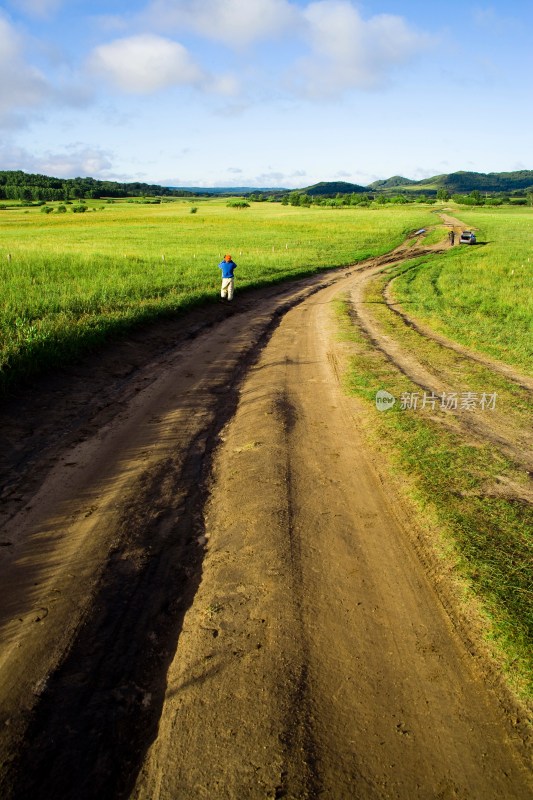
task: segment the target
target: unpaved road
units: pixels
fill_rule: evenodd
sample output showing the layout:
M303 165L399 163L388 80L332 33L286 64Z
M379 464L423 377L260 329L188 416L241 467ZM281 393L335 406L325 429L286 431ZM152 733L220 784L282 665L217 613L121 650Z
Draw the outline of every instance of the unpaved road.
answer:
M400 247L395 255L299 282L238 297L234 304L161 326L158 333L121 346L99 364L46 385L40 397L22 398L5 411L3 420L14 432L3 454L5 481L0 557L0 790L5 798L138 798L144 800L194 798L402 798L532 798L529 730L519 721L520 711L491 676L473 643L464 638L440 585L439 594L412 543L410 522L359 433L361 408L341 390L342 356L336 342L331 302L341 292L350 292L355 310L364 314L358 288L384 264L414 253Z

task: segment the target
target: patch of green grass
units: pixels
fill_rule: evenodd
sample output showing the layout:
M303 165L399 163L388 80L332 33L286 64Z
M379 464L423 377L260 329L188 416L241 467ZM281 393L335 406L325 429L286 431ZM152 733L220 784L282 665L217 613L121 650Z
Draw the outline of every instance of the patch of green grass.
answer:
M475 229L480 244L473 246L457 246L443 255L429 256L395 282L394 290L395 297L411 314L450 338L519 368L527 374L533 374L533 210L529 208L505 208L460 209L456 212L465 224Z
M40 208L2 210L0 217L0 391L45 368L77 358L80 353L130 329L133 325L165 315L173 315L218 296L220 274L217 265L229 250L239 266L236 273L237 291L352 263L386 252L400 243L408 232L432 221L427 208L413 206L379 209L349 209L340 214L329 208L296 208L274 203L255 203L244 211L226 207L226 200L193 200L198 213L191 214L192 202L185 200L151 205L127 201L108 204L101 201L87 201L88 210L85 214L57 213L57 203L52 214L42 214Z
M419 507L422 519L431 519L441 538L439 546L442 552L453 553L455 570L471 595L481 602L496 650L515 689L525 697L533 696L533 511L528 504L496 495L491 490L502 478L523 484L523 474L491 445L473 446L438 420L419 410L402 410L398 402L388 411L378 411L375 406L375 392L382 388L398 398L404 393L419 390L353 325L345 299L337 304L337 318L343 340L351 342L349 368L345 380L346 390L361 398L367 406L371 418L363 426L373 445L382 449L409 497Z
M480 395L484 393L493 393L497 394L498 408L506 408L506 415L526 430L530 429L533 412L531 393L480 363L467 359L450 349L444 348L436 342L422 335L406 324L400 316L392 311L383 299L383 290L392 277L396 280L407 276L425 264L424 258L410 260L377 276L368 283L365 292L365 299L373 304L372 309L373 316L379 323L382 330L396 341L401 344L405 351L415 353L417 360L432 374L449 381L454 391L473 391Z

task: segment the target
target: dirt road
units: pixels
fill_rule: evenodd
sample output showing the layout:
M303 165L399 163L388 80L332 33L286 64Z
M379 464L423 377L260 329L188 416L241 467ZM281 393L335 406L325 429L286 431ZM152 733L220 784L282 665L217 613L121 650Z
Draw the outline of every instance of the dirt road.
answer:
M528 745L507 698L485 683L486 672L470 642L466 645L412 546L408 520L359 435L360 406L340 389L341 359L330 304L340 292L350 291L357 305L358 287L391 256L294 284L238 297L232 307L217 307L203 323L198 315L162 329L153 341L137 342L131 368L124 369L124 347L90 376L81 372L74 392L71 378L46 388L41 403L6 410L3 421L19 427L3 459L7 477L0 554L0 755L3 765L0 788L5 798L173 798L469 798L531 798L533 790ZM55 434L39 438L37 422ZM61 435L57 423L68 420Z

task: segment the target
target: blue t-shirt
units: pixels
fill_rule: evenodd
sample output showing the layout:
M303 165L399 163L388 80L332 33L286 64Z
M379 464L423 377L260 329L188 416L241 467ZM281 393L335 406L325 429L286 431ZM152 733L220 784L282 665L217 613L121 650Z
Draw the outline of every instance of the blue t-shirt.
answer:
M228 262L224 260L225 261L220 262L219 267L222 271L222 278L233 278L233 271L237 266L232 260Z

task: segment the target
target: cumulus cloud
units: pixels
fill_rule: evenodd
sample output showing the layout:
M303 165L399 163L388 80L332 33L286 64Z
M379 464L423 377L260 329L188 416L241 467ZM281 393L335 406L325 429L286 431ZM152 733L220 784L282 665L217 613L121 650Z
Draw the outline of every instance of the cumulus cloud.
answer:
M148 94L170 86L182 85L199 85L206 77L202 70L196 64L184 46L167 38L151 34L142 34L135 36L118 39L110 43L99 46L93 52L88 63L92 70L110 81L119 89L129 93Z
M372 90L381 88L397 68L407 63L427 47L431 38L413 29L403 17L390 14L380 14L364 19L353 0L314 0L304 3L292 0L176 0L151 0L142 18L144 23L160 30L191 31L202 37L219 41L235 50L263 39L273 40L284 35L291 36L295 52L302 49L307 52L290 70L289 88L310 98L320 99L337 96L350 89Z
M384 84L391 70L406 63L429 45L429 37L411 29L402 17L388 14L380 14L365 20L354 5L348 0L320 0L309 4L302 12L307 26L306 34L312 53L300 62L300 82L308 96L321 97L335 96L347 89L376 89Z
M99 76L102 82L92 82L95 94L106 84L126 93L146 96L171 87L190 87L225 98L226 105L214 112L224 115L240 113L259 99L278 95L283 71L288 76L284 88L313 100L336 97L353 89L376 89L385 85L395 71L422 51L430 38L416 31L402 17L386 14L363 19L353 0L154 0L146 0L148 4L143 13L131 12L92 18L113 39L96 47L83 63L87 76ZM86 105L90 98L80 76L73 71L69 86L60 81L66 70L46 73L31 65L24 52L24 42L11 22L0 12L0 125L13 127L24 125L38 109L55 105ZM291 47L280 48L284 55L267 70L249 54L238 78L195 57L192 50L202 38L215 40L237 51L261 39L273 42L285 35ZM34 14L47 14L65 4L65 0L17 0L18 7ZM195 35L185 48L180 37L187 31ZM218 48L223 55L218 59L227 57L226 48ZM181 41L172 38L178 31Z
M37 154L17 146L6 144L0 146L0 159L4 169L11 170L22 170L27 172L50 175L63 178L82 176L101 177L107 177L112 166L113 154L106 150L78 143L73 143L60 152L47 151Z
M147 9L145 17L149 23L165 30L169 28L188 29L208 38L236 47L245 46L257 40L271 37L293 28L299 18L299 7L287 0L152 0Z

